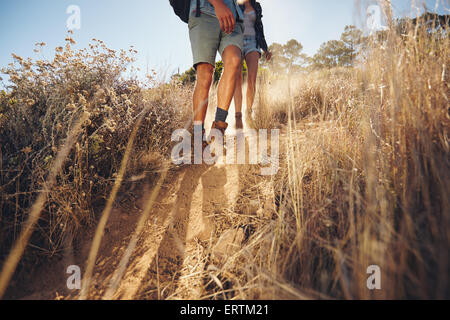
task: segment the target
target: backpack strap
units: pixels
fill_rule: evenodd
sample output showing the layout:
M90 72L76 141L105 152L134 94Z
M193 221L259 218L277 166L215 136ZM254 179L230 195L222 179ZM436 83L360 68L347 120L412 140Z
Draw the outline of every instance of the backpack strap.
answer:
M237 11L237 6L235 6L236 16L236 22L241 23L243 23L243 21L239 16L238 9Z
M200 0L197 0L196 9L196 17L200 17L201 12L200 9Z
M245 4L243 5L237 5L237 7L235 2L236 19L236 22L241 23L245 22L239 17L238 8L239 7L243 14L245 11Z

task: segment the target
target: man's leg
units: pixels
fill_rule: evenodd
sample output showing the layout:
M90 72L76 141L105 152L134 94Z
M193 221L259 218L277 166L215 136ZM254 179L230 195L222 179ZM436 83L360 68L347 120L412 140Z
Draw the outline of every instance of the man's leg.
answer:
M213 122L212 129L217 129L224 135L228 125L226 122L228 115L228 111L235 91L237 74L239 72L241 64L241 48L231 45L226 47L222 54L222 57L224 65L224 69L218 88L218 106L216 112L215 121Z
M242 87L243 79L242 72L238 72L236 78L236 86L234 95L234 99L235 111L237 113L242 112L242 106L243 100ZM240 67L241 69L242 67L242 63Z
M224 69L218 88L218 108L222 109L228 112L235 91L236 85L237 75L240 70L241 64L241 49L235 46L231 45L224 49L222 57L224 65Z
M214 68L210 63L199 63L197 66L197 79L193 97L193 105L194 119L193 123L194 127L194 163L198 164L202 162L201 157L203 151L207 146L207 142L202 139L204 139L205 129L204 123L207 111L208 105L210 87L211 87Z
M222 57L224 68L223 73L218 88L218 97L217 99L218 103L215 120L212 127L214 129L218 129L223 135L228 126L226 120L230 106L235 90L237 74L241 69L243 41L243 35L244 27L242 23L237 23L234 31L230 34L221 33L221 40L218 49Z
M214 66L208 63L201 63L197 65L197 80L195 88L193 97L194 115L194 122L197 123L199 122L204 123L208 106L208 102L210 87L211 87L214 70Z
M225 48L222 54L222 58L224 63L224 69L218 88L218 106L216 112L215 120L211 128L217 130L221 133L221 141L225 133L225 131L229 125L226 122L228 112L235 90L237 74L239 72L241 64L241 50L238 46L230 45ZM209 141L215 141L215 133L212 129ZM212 157L216 157L213 153Z

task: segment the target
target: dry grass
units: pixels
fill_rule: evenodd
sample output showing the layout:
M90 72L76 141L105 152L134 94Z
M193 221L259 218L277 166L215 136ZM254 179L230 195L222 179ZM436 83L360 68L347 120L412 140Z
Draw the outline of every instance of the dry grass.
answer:
M3 70L11 79L11 86L0 96L0 141L1 145L0 162L0 209L0 260L4 259L14 241L19 238L22 222L26 220L29 208L39 195L45 193L44 204L23 260L27 264L38 261L42 255L47 257L60 254L66 236L77 237L80 230L96 223L98 208L104 206L120 167L130 135L137 125L138 140L131 146L130 158L126 163L125 185L137 179L151 178L161 167L163 160L170 155L170 139L172 131L180 127L189 117L188 103L192 90L172 84L155 85L156 80L150 77L148 83L140 83L131 76L124 78L134 60L135 50L116 52L107 48L100 40L94 40L89 49L73 50L74 40L68 36L66 48L56 48L54 60L24 59L13 54L15 62ZM66 145L75 145L67 155L53 185L47 186L48 173L56 164L57 153ZM83 119L79 134L72 141L66 137L74 134L79 119ZM42 44L38 44L36 52L40 51Z
M410 26L406 35L389 32L385 44L374 43L370 49L368 59L355 69L322 71L309 74L296 81L285 81L284 87L292 87L284 102L277 98L278 106L265 97L274 95L272 85L263 84L262 99L255 122L262 128L285 124L287 134L284 166L274 189L278 216L273 223L273 230L262 229L254 237L260 237L260 244L255 244L259 251L252 259L270 279L286 283L300 291L347 299L398 298L449 298L450 207L449 119L449 38L447 29L443 34L430 36L425 29ZM370 264L380 266L382 273L382 291L369 291L366 286L367 268Z

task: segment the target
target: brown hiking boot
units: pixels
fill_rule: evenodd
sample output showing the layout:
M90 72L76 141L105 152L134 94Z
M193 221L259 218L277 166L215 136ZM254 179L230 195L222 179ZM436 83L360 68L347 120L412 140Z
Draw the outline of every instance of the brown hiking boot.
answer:
M214 121L211 129L215 129L220 131L222 134L224 138L225 136L225 132L228 127L228 124L224 122L220 121L216 122L217 121ZM210 140L212 141L213 136Z
M242 112L237 112L235 115L236 130L237 129L243 129Z
M224 146L225 134L226 129L228 128L228 124L224 122L220 121L216 122L215 120L212 125L211 131L213 129L219 130L222 134L222 138L223 138L222 142L222 146ZM215 137L211 136L211 132L208 141L210 141L210 144L213 144L215 139ZM213 153L212 151L211 156L214 157L216 156L214 152ZM224 152L224 156L226 153L226 149Z
M208 145L209 147L209 143L205 140L207 139L204 139L206 134L205 133L205 129L203 129L202 138L202 151L203 153Z

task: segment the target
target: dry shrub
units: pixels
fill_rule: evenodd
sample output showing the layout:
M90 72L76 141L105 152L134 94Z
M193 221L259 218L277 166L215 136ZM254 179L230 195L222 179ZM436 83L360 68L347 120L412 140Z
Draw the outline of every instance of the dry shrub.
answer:
M89 49L72 50L73 41L69 34L65 48L58 47L52 61L26 59L13 55L15 62L2 71L9 76L11 84L0 98L0 190L1 194L0 203L0 260L7 254L12 243L17 237L28 210L42 187L57 152L64 143L68 133L82 114L88 113L89 117L82 130L55 186L48 195L46 206L30 242L24 261L34 260L39 254L54 255L62 249L64 237L77 235L78 231L96 221L96 209L103 206L120 165L129 137L139 117L144 117L132 153L125 183L129 183L131 175L150 176L159 169L162 160L170 155L170 138L173 130L180 127L190 114L186 106L191 90L173 84L153 85L138 82L131 76L124 78L134 60L135 49L117 52L107 48L101 40L94 40ZM38 44L37 51L45 44Z

